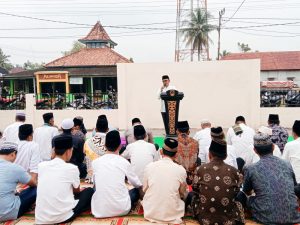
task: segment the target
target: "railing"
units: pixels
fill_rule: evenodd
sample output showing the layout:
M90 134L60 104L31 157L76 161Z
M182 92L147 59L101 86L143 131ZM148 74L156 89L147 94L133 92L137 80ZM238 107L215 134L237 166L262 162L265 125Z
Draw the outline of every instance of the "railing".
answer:
M1 95L0 98L0 110L21 110L25 109L26 105L25 93L18 93L18 94L10 95Z
M300 91L298 90L266 90L262 89L260 97L261 97L261 107L300 107Z
M94 95L83 93L69 93L71 94L59 93L51 94L47 93L37 94L36 97L36 109L54 109L58 110L65 109L73 109L77 110L84 109L118 109L117 92L110 92L98 94L92 94Z

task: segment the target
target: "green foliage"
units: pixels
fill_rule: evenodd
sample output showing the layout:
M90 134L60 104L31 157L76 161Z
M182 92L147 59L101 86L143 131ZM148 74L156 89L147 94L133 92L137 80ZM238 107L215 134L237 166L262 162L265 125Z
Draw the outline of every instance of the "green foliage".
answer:
M248 44L246 44L238 42L238 46L241 52L247 52L251 51L251 49Z
M228 50L223 50L220 54L221 57L227 56L228 55L232 53L227 51Z
M66 56L79 51L86 46L78 41L74 41L73 44L72 48L71 50L62 52L63 55Z
M208 12L207 13L205 9L198 8L188 17L190 18L186 20L182 23L186 28L182 28L181 32L184 36L184 41L186 42L186 46L192 46L192 50L196 50L198 54L198 61L200 61L200 56L204 48L207 47L209 43L213 43L209 36L210 32L216 29L216 26L210 24L209 25L207 21L211 19L212 15Z
M0 49L0 67L1 67L9 71L10 70L14 67L13 66L10 62L9 59L10 56L9 55L5 55L1 48Z
M23 64L23 68L26 70L31 70L40 69L44 67L45 63L41 62L43 63L35 63L31 62L28 60Z

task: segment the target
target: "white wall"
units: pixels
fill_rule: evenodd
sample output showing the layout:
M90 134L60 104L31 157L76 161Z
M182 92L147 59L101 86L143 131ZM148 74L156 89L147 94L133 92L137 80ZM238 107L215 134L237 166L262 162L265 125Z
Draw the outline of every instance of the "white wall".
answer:
M118 64L118 97L119 109L115 110L53 110L56 123L59 127L61 122L65 118L72 118L79 115L83 117L87 129L94 129L97 117L101 114L106 114L111 125L124 129L130 126L132 117L140 117L145 126L154 129L163 128L163 124L160 113L160 101L157 97L157 92L161 85L161 76L165 74L169 75L171 79L171 84L176 86L178 90L184 92L185 96L181 102L179 120L188 120L192 128L199 128L201 119L206 118L211 120L214 125L220 125L227 128L233 125L235 117L239 115L245 116L248 124L256 128L262 124L266 124L269 113L279 113L282 126L290 128L295 119L300 119L300 108L260 108L260 64L259 60L239 60L235 61L217 61L186 63ZM34 106L35 100L34 95L26 95L27 106L25 111L27 115L27 122L32 124L37 127L43 124L42 114L52 110L36 110ZM14 121L16 111L8 111L2 110L0 113L0 130L3 130L6 126Z
M294 81L299 87L300 85L300 71L298 70L296 71L261 71L261 81L267 81L269 77L270 78L275 78L275 80L280 81L287 81L287 78L291 77L295 77Z
M300 108L296 107L274 107L270 108L265 107L267 108L261 108L260 111L260 122L263 126L264 123L266 126L269 114L277 114L279 115L280 123L283 127L289 128L293 128L292 127L295 120L300 120Z
M124 128L129 126L131 118L136 117L140 117L142 121L147 127L158 128L162 128L163 124L160 114L160 102L157 98L157 92L161 85L161 76L165 74L169 75L171 80L171 84L176 86L178 90L184 92L185 96L181 103L179 119L182 120L188 119L191 127L199 127L201 119L207 118L214 122L215 125L220 125L227 127L232 125L236 116L240 115L244 115L251 126L258 126L260 120L259 115L259 98L260 64L259 60L238 60L236 61L215 61L187 63L125 64L118 64L119 115L120 128Z

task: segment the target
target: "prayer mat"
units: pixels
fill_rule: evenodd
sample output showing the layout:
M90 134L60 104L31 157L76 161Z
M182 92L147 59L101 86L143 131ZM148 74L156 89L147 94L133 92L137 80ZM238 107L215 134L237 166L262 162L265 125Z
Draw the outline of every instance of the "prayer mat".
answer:
M127 216L116 217L110 218L97 219L93 217L90 211L85 212L83 213L73 221L69 223L62 223L59 225L92 225L96 224L105 225L148 225L146 224L161 225L158 223L152 223L144 219L143 214L144 212L140 200L135 207L131 211ZM0 223L0 225L35 225L34 210L33 208L31 211L26 213L25 215L18 219L13 221L9 221ZM183 219L182 225L195 225L200 224L195 220L187 213ZM83 189L88 187L92 187L92 184L89 184L82 181L81 184L81 188ZM246 220L246 225L260 225L250 220Z
M161 225L163 224L156 223L152 223L144 219L142 215L137 216L131 215L126 216L122 217L118 217L99 219L92 217L92 215L85 215L83 214L75 219L73 222L59 224L62 225L93 225L97 224L104 225L145 225L150 224L157 225ZM4 223L0 223L0 225L34 225L35 221L34 216L32 215L26 215L14 221L9 221ZM195 225L199 224L197 221L192 219L188 217L184 217L182 225ZM259 225L259 224L249 220L246 220L246 225Z

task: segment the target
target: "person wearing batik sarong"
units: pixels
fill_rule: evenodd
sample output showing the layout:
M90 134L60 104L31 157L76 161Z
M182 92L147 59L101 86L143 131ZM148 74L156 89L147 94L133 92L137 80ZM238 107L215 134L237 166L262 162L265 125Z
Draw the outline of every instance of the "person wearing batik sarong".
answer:
M288 139L288 133L286 129L281 126L280 125L279 117L278 114L269 114L268 123L269 126L272 130L272 134L271 138L272 142L278 146L281 152L283 152L283 151Z
M300 214L294 187L296 183L294 174L291 164L277 157L273 156L274 145L269 135L261 133L254 135L254 149L261 159L258 162L245 168L244 177L243 193L239 195L239 199L242 199L243 194L251 195L248 199L244 196L244 203L251 211L253 218L260 223L265 224L296 224L300 222Z
M199 145L197 141L190 137L189 136L190 133L188 121L178 121L177 128L178 140L178 144L177 153L175 157L175 162L176 162L184 167L187 172L187 183L191 185L192 179L191 181L194 171L199 163L199 166L201 163L199 158L198 160L199 149Z
M241 183L241 177L239 171L235 168L223 162L227 156L227 145L225 141L220 139L213 139L209 148L209 154L210 162L202 165L196 169L192 187L193 187L194 194L192 198L191 205L194 217L198 220L200 224L206 224L208 225L213 224L217 225L224 224L244 224L244 216L242 204L240 202L236 202L235 199L239 191Z
M106 150L105 143L106 134L108 131L108 121L105 119L101 119L101 118L97 120L96 127L96 132L94 136L90 138L86 141L84 146L84 150L86 157L87 170L88 174L87 179L91 179L92 177L92 161L105 154Z

